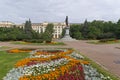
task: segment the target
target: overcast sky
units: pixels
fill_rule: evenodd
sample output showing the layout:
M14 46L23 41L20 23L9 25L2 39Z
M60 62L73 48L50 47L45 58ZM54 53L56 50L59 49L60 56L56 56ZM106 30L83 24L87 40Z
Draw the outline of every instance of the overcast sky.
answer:
M84 22L85 19L88 19L88 21L91 21L95 19L98 20L113 21L117 21L120 17L120 0L0 0L0 21L11 21L17 23L22 23L26 20L30 18L32 22L45 22L43 21L52 22L64 22L65 18L65 16L69 16L69 22L79 23L80 22Z

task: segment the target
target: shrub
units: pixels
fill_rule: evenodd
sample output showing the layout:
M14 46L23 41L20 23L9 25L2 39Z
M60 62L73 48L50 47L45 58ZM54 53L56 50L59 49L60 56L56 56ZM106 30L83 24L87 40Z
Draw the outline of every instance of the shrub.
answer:
M43 43L43 40L41 39L35 39L27 40L27 39L23 41L27 42L36 43Z
M115 41L117 39L111 38L109 39L102 39L98 42L104 42Z

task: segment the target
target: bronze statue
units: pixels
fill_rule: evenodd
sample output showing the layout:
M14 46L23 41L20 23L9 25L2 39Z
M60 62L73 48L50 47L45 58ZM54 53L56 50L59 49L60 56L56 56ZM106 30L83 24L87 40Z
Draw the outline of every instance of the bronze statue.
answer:
M68 27L68 16L66 16L66 18L65 22L67 27Z

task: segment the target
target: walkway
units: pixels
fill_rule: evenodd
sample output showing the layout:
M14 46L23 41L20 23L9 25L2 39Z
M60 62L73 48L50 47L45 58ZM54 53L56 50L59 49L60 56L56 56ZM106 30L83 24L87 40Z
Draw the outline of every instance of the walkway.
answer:
M95 61L100 64L105 68L110 71L110 72L115 74L119 76L120 78L120 49L115 48L118 47L120 47L120 44L105 44L107 45L103 44L105 45L101 44L103 45L89 44L85 42L87 41L76 41L72 42L64 42L70 47L72 47L79 51L84 55Z

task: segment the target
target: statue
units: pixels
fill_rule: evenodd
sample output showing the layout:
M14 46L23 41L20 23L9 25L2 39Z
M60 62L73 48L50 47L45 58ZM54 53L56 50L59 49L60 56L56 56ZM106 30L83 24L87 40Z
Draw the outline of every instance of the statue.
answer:
M68 24L68 17L67 15L65 21L66 25L65 30L65 34L63 38L60 40L65 41L74 41L76 40L71 37L70 36L69 32L70 28Z
M66 18L65 22L67 27L68 27L68 16L66 16Z

